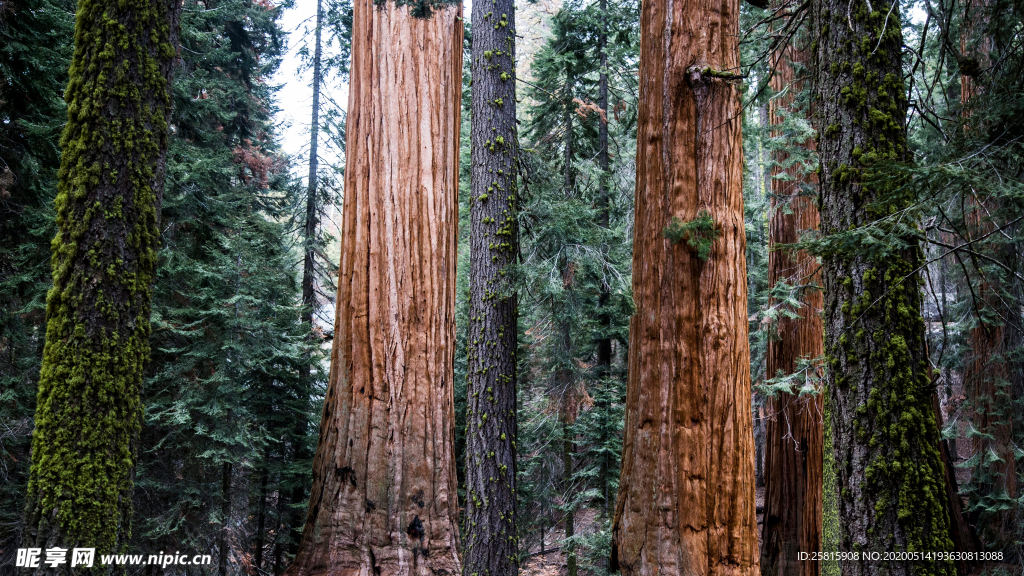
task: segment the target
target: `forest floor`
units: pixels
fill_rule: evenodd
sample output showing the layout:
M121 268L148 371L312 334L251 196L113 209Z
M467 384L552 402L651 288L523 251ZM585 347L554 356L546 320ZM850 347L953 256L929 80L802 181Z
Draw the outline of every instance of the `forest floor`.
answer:
M541 554L539 542L530 549L531 556L527 558L521 567L520 572L521 576L566 576L568 572L565 555L558 544L564 537L564 525L557 525L546 532L544 540L545 551ZM599 529L598 518L598 511L593 509L581 509L576 516L576 534L587 534L592 533ZM760 487L756 489L756 507L763 510L764 494L764 488ZM760 542L763 523L762 512L757 512L757 524L759 543L758 549L760 549ZM580 574L587 574L582 569Z
M558 544L564 537L564 525L557 525L546 532L544 542L545 553L540 553L540 542L530 548L531 555L522 565L520 571L521 576L566 576L568 572L565 555ZM576 534L590 534L599 529L597 509L581 509L576 516ZM1017 573L1020 567L1015 565L995 563L988 563L974 569L969 576L1006 576ZM764 497L764 488L760 487L756 489L755 501L758 509L763 511ZM757 512L758 550L761 543L761 533L763 529L763 512ZM580 570L581 576L589 573L585 570ZM966 479L959 479L962 483Z

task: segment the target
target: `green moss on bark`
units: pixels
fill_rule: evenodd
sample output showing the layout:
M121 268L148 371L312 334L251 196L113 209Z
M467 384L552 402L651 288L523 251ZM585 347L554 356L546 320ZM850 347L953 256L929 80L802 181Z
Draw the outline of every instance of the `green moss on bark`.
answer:
M813 1L812 12L819 25L815 45L815 93L818 126L825 126L819 141L821 167L822 260L825 289L827 419L826 457L825 546L844 552L951 552L953 547L944 495L945 474L937 446L939 433L933 410L924 337L925 328L919 307L920 282L916 272L923 260L914 233L885 218L915 203L915 191L900 185L897 178L877 178L880 172L907 160L905 120L907 104L903 85L899 12L872 8L867 2ZM953 575L953 563L933 560L881 562L862 559L842 562L838 567L844 575Z
M47 296L47 331L38 392L27 507L28 541L38 546L89 546L105 552L116 549L128 536L131 512L132 471L141 415L139 396L143 368L149 356L149 312L159 233L157 225L171 103L169 87L179 9L176 2L82 0L77 7L75 49L67 91L68 121L61 140L62 158L56 203L58 231L52 243L53 285Z

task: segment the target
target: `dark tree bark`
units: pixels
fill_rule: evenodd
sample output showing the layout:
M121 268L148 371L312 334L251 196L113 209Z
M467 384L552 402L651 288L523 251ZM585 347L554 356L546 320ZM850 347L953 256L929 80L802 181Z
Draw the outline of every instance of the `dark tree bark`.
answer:
M610 192L609 188L610 170L608 123L610 116L607 66L608 62L607 47L608 39L607 0L600 0L601 22L601 30L599 36L599 57L600 67L598 93L598 105L604 112L604 119L599 118L598 145L598 165L601 170L598 195L598 224L607 229L610 224ZM597 341L596 375L602 387L606 385L602 380L608 377L611 368L612 356L612 342L609 333L612 327L612 318L609 310L611 295L611 287L607 277L609 272L606 265L604 272L606 277L602 279L598 301L598 325L605 331ZM607 518L610 505L610 463L608 454L604 451L599 466L599 487L601 495L601 512ZM603 421L600 439L602 445L606 445L609 439L607 423ZM609 407L604 395L598 406L602 414L606 414ZM603 244L602 253L607 254L608 246Z
M768 400L764 471L765 490L761 566L762 576L818 576L821 562L799 559L799 553L821 550L822 513L823 429L821 395L783 394ZM769 287L783 280L793 286L821 285L816 259L804 250L792 251L774 248L799 241L801 232L819 229L819 215L814 200L805 194L804 186L817 183L816 176L804 174L798 165L788 169L790 178L771 178L772 206L769 228ZM772 338L768 344L766 376L770 378L796 373L798 359L814 360L823 354L823 329L820 314L823 298L819 289L802 291L803 305L798 311L799 318L781 318L777 325L778 339ZM772 100L771 125L782 123L779 111L792 108L795 95L803 89L804 82L795 76L794 65L806 62L808 55L804 49L791 45L783 50L776 62L771 87L781 95ZM815 380L820 379L820 370L816 368L803 377ZM785 152L777 152L779 163L787 160ZM814 141L801 143L813 149Z
M568 500L574 497L572 493L573 460L574 444L568 410L563 415L561 426L562 430L562 442L563 472L562 485L563 497ZM575 536L575 509L570 505L566 511L564 518L565 538L569 539ZM578 571L575 547L571 544L566 547L567 576L577 576ZM567 390L566 397L571 394Z
M313 483L306 523L297 555L287 575L451 576L460 572L457 492L454 457L453 355L458 169L463 30L460 5L440 5L424 15L416 5L357 0L353 7L352 59L347 128L345 186L338 296L330 374L313 468Z
M839 550L862 555L840 563L844 576L954 574L953 562L923 558L918 561L871 562L862 553L900 551L930 553L954 551L944 494L945 473L939 449L939 432L932 404L934 389L929 378L924 323L920 312L920 268L923 258L916 236L901 232L888 217L915 202L913 192L890 184L865 182L885 162L907 162L906 121L907 102L902 74L900 10L886 11L865 1L812 0L815 121L819 129L821 231L825 240L822 256L825 297L823 317L825 328L826 378L840 533ZM900 239L885 250L857 244L853 249L831 243L836 236L869 225Z
M472 47L471 210L470 319L468 329L468 355L465 547L463 557L465 575L512 576L518 573L518 542L516 520L516 393L517 299L511 275L518 248L516 161L519 156L516 123L514 54L515 26L513 0L492 0L491 5L472 11Z
M315 252L315 244L319 220L319 207L317 202L318 186L318 146L321 75L321 61L322 55L321 36L323 17L322 0L318 0L314 42L314 51L312 75L312 105L310 135L310 150L306 196L306 210L304 228L305 249L302 281L303 321L312 327L315 305L315 279L316 275Z
M230 553L230 524L232 489L232 465L229 461L222 464L222 487L221 508L220 512L222 525L220 530L218 543L219 551L218 572L219 576L226 576L228 560Z
M731 81L738 68L738 0L683 2L656 0L642 3L641 27L640 86L633 265L633 292L638 311L631 320L624 448L620 485L613 526L612 569L620 568L627 575L681 574L754 576L758 571L748 336L739 90ZM697 239L710 251L704 256L685 241L674 243L662 233L674 219L693 223L703 210L713 221L713 231Z
M310 144L304 228L303 234L304 250L302 284L302 308L301 319L308 330L302 377L308 384L300 389L307 390L312 388L313 348L320 345L314 329L314 321L317 309L316 290L316 255L320 208L318 201L318 148L320 93L322 81L321 61L322 57L322 36L323 14L322 0L317 0L312 77L312 104L310 134ZM292 453L295 462L300 462L308 459L308 447L300 440L308 434L309 423L306 417L300 417L295 420L294 431L295 444ZM289 518L288 548L291 554L297 554L302 532L302 513L300 508L293 508ZM302 502L306 495L304 486L296 484L289 495L290 501L295 504ZM308 408L308 399L300 398L300 405Z
M254 551L254 559L253 563L257 572L262 568L263 558L263 550L265 543L266 506L268 491L268 470L265 466L260 475L260 493L257 520L257 528L255 536Z
M93 547L106 554L125 544L131 525L132 478L142 411L139 395L143 369L149 357L150 309L159 235L158 228L171 104L170 87L181 5L175 0L110 2L102 0L83 0L78 3L74 52L67 91L68 119L61 141L62 157L56 203L58 232L52 243L53 288L47 296L47 332L40 378L27 500L26 545L44 548ZM40 573L53 572L41 563Z

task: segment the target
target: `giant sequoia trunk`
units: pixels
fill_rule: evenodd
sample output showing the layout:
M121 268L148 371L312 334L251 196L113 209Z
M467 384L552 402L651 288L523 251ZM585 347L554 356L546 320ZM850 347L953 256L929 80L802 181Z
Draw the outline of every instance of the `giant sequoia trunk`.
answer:
M865 0L813 0L811 4L816 34L814 58L816 122L819 131L821 230L825 239L822 255L825 292L826 376L832 448L835 460L835 494L841 531L839 550L861 556L840 563L844 576L953 574L953 562L922 557L919 561L874 562L863 553L895 551L930 553L953 551L949 516L945 499L945 472L939 449L939 433L932 401L934 389L929 380L924 321L921 316L919 268L924 258L915 236L896 227L899 220L885 218L914 203L914 193L889 181L870 180L873 169L907 160L905 119L907 103L902 75L900 11L873 7ZM859 241L858 227L871 226L891 236L884 245Z
M454 575L460 571L458 548L458 508L454 462L453 358L458 166L462 57L461 7L447 4L422 19L411 13L417 6L357 0L354 7L353 37L341 258L334 342L328 388L321 421L308 514L299 550L289 575Z
M769 400L765 450L765 474L764 521L760 567L764 576L818 576L821 562L799 559L798 553L821 550L823 446L822 396L781 394ZM769 340L767 356L767 377L795 374L799 359L814 360L823 354L823 329L820 314L823 296L818 289L802 290L802 307L797 311L799 318L781 318L777 324L778 339ZM804 186L816 183L816 178L795 166L788 169L789 177L771 179L772 203L769 243L773 248L799 241L801 231L818 229L819 216L815 200L807 196ZM769 254L769 286L785 281L792 286L810 286L821 283L816 259L804 250L793 251L774 249ZM771 124L781 123L779 111L792 108L795 94L801 91L803 83L795 77L793 65L807 60L807 52L790 44L779 56L771 86L782 94L772 101ZM813 380L819 377L818 369L802 376ZM777 161L786 161L786 152L779 152ZM813 148L813 140L801 144Z
M47 332L40 378L27 501L26 546L46 548L96 547L99 552L110 552L123 544L130 533L133 470L142 410L139 397L143 369L149 357L150 309L159 233L158 226L171 105L170 80L176 50L180 5L176 0L111 2L100 0L83 0L78 4L74 52L67 91L68 121L61 140L62 158L56 202L58 232L52 243L53 287L47 296Z
M516 358L518 309L512 271L518 251L516 159L518 155L515 96L515 5L513 0L494 0L473 11L471 160L472 170L470 205L471 233L470 293L467 360L466 505L464 572L466 576L515 576L518 572L518 538L516 520Z
M729 80L738 65L738 1L730 0L686 1L656 0L642 3L640 85L633 269L633 288L637 311L631 322L623 463L613 528L612 564L628 575L680 574L753 575L759 572L754 494L754 455L750 395L739 90ZM675 218L676 229L684 229L677 243L662 234Z
M983 455L972 473L972 503L981 507L995 503L1004 505L1016 498L1016 457L1014 447L1011 411L1000 406L1011 394L1008 384L1007 352L1013 349L1010 335L1003 330L1004 319L1016 316L1012 304L1008 305L1000 294L1007 289L986 276L974 292L981 302L975 302L975 310L981 316L969 336L971 351L964 373L964 384L971 407L971 424L979 433L972 438L973 453ZM976 66L967 72L977 75L991 66L992 39L987 34L991 8L987 0L971 0L966 2L961 41L962 55ZM985 538L999 548L1007 548L1012 538L1016 510L1012 508L989 513L974 512ZM971 210L966 216L969 231L977 237L986 237L996 229L997 223L992 221L991 215L998 210L997 199L975 196L970 203ZM974 75L961 74L961 99L965 116L972 114L972 99L983 95L984 87ZM1012 262L1015 257L1012 245L993 255L999 260Z

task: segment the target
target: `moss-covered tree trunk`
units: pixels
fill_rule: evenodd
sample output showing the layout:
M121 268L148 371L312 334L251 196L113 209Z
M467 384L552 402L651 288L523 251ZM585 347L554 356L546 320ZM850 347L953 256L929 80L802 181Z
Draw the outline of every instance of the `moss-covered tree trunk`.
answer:
M623 463L613 527L612 565L627 575L682 574L751 576L758 573L758 546L754 494L754 456L749 363L739 90L729 78L738 72L738 2L734 0L675 1L655 0L642 3L638 137L633 265L633 290L637 311L631 322ZM663 232L674 220L692 223L678 243L665 237Z
M799 559L799 552L820 551L822 523L823 422L821 396L782 393L768 401L764 469L765 488L761 567L763 576L818 576L821 562ZM800 317L780 319L777 326L778 339L769 340L767 356L767 378L795 374L801 359L807 361L819 358L823 352L823 329L820 315L823 297L819 290L809 288L800 292L803 306L795 311ZM819 217L815 199L808 197L806 188L816 183L816 177L803 173L799 164L785 170L775 167L775 173L787 172L786 177L771 179L772 206L768 244L773 248L798 242L802 231L818 230ZM804 82L796 76L794 66L807 61L807 51L792 44L782 51L776 63L771 87L781 94L771 101L771 125L783 122L780 112L793 112L794 95L803 89ZM769 286L784 282L792 286L811 286L820 284L819 267L815 258L804 250L773 249L769 254ZM818 380L820 370L809 366L798 378ZM787 160L786 152L778 152L776 160L781 164ZM815 146L813 140L796 145Z
M916 237L897 228L898 219L888 218L914 202L914 191L891 184L865 183L884 163L906 161L906 98L902 73L900 12L859 0L812 0L815 121L819 131L821 230L825 240L822 257L825 298L823 316L825 326L826 378L840 535L839 550L859 556L839 563L844 576L954 574L953 562L930 558L884 562L873 561L864 553L901 551L927 553L951 552L950 522L945 501L945 472L939 450L939 432L932 403L933 387L929 379L924 324L920 309L920 282L918 270L924 259ZM857 228L871 226L891 236L884 245L857 242ZM848 242L835 237L846 233Z
M454 452L453 351L459 141L463 29L459 5L426 6L357 0L354 4L351 77L347 126L347 158L338 295L330 375L313 466L313 482L306 522L297 556L286 574L356 576L454 575L460 572L458 514Z
M516 359L518 308L512 275L518 248L516 163L518 154L515 95L515 5L513 0L494 0L473 10L471 150L472 175L470 205L471 233L470 292L467 359L466 502L464 576L515 576L518 572L518 540L516 520Z
M61 140L62 157L56 203L58 232L52 243L53 287L47 296L47 333L38 391L27 506L26 545L45 548L96 547L99 554L123 547L130 532L133 474L142 412L139 396L143 370L149 356L151 298L159 234L158 226L171 105L170 87L181 5L175 0L141 1L83 0L78 4L74 54L67 91L68 121Z

